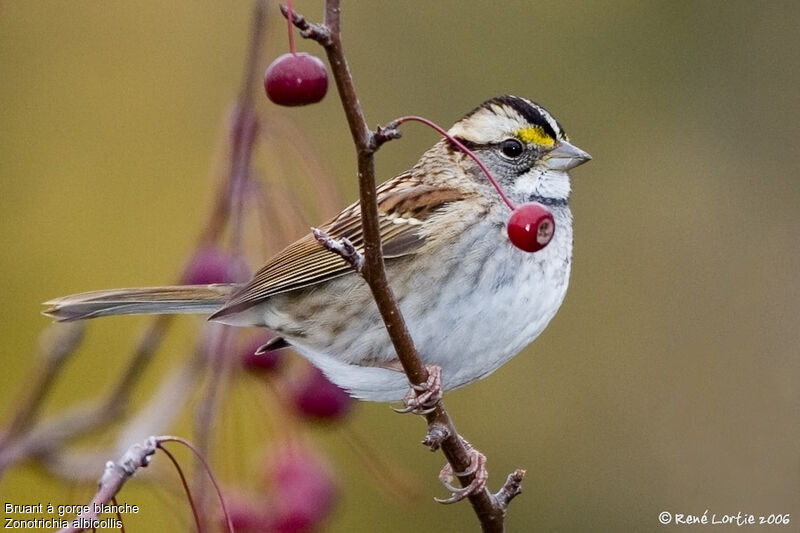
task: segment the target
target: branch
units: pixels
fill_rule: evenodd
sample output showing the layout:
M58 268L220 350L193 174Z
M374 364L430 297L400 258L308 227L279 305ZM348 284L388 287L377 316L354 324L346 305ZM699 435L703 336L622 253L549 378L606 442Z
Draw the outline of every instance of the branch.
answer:
M518 469L508 476L506 482L503 486L494 496L499 504L506 508L510 502L514 498L522 492L522 482L526 474L526 471L522 469Z
M98 483L98 489L91 501L68 527L62 529L57 533L72 533L95 527L95 523L100 519L97 510L110 501L119 491L128 479L132 477L138 469L149 465L152 455L157 451L158 441L154 438L146 440L145 445L133 444L117 462L110 461L106 463L104 471Z
M341 256L357 273L362 273L365 261L364 255L359 252L349 239L343 238L339 241L337 241L322 230L312 227L312 232L317 241L326 249Z
M228 530L233 533L234 528L218 483L205 458L194 445L182 438L171 436L151 436L142 444L136 443L129 447L118 461L107 461L104 471L98 482L98 489L88 505L84 506L76 519L67 527L61 529L58 533L75 533L89 528L96 529L100 514L105 512L104 505L113 500L124 484L141 468L147 467L158 449L162 449L176 467L180 476L196 519L198 515L183 474L173 455L162 446L166 442L177 442L189 448L200 461L210 478L218 495Z
M374 133L367 125L357 95L341 41L340 0L327 0L323 24L312 24L296 12L292 12L292 21L304 37L315 40L325 49L356 149L362 225L364 238L364 253L361 274L369 286L401 364L412 385L422 386L428 381L428 374L405 324L387 279L381 248L378 214L374 154L382 143L397 137L397 133L384 129ZM458 434L443 402L439 401L433 410L425 415L429 426L429 431L424 443L433 449L441 448L453 471L462 474L457 476L463 488L470 486L476 478L471 468L471 454ZM484 487L468 496L484 532L502 532L504 528L505 505L512 497L501 502ZM285 17L289 15L285 6L280 6Z

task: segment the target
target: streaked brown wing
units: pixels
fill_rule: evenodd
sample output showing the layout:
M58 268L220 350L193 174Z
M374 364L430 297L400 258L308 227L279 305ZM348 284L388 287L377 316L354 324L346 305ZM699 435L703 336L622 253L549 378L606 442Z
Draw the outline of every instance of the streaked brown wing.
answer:
M234 295L212 318L233 314L244 310L274 295L320 283L352 272L352 267L336 254L324 249L310 233L296 241L277 254L261 269L257 272L251 281ZM381 235L385 259L390 259L412 254L425 244L425 239L418 231L422 223L439 208L443 205L463 198L463 193L454 189L444 189L421 184L407 173L387 182L378 188L378 198ZM320 228L335 239L346 237L363 253L363 237L360 215L360 205L356 202Z

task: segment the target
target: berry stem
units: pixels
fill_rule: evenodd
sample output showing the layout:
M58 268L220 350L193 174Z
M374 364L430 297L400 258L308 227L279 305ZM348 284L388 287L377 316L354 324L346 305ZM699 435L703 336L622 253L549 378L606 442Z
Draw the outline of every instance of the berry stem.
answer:
M222 492L221 488L215 476L203 454L189 441L180 437L174 436L160 436L158 437L151 437L156 447L165 451L163 444L165 442L176 442L185 446L199 459L207 473L214 487L220 502L221 507L229 533L235 531L232 520L227 508Z
M199 531L202 528L201 522L198 510L193 498L187 481L182 469L173 454L164 447L162 446L158 446L161 450L168 458L172 463L178 473L188 501L194 517L195 524Z
M296 51L293 28L293 0L287 0L287 7L288 13L287 17L288 33L290 52L294 55Z
M453 144L460 150L473 159L484 173L490 182L495 188L502 199L512 211L516 208L513 203L504 192L497 181L486 166L473 152L457 139L451 135L445 130L433 122L420 116L405 116L395 120L390 124L397 126L405 122L412 121L423 123L436 131Z

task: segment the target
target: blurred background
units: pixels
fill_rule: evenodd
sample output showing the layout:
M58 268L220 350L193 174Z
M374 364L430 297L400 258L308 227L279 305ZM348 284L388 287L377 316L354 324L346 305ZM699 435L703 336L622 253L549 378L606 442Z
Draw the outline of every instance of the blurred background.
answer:
M422 114L446 127L487 98L504 93L524 95L546 106L594 161L574 171L575 254L570 290L562 310L538 341L489 378L445 397L460 432L488 456L493 491L515 467L528 470L523 494L510 506L509 531L656 531L659 513L790 515L792 523L778 530L797 530L800 519L800 95L800 3L785 1L556 2L443 0L435 2L343 2L344 42L368 121L373 126L404 114ZM214 178L224 158L225 130L242 76L252 7L250 2L143 2L3 2L0 7L0 289L3 293L0 404L6 422L30 378L38 336L50 321L39 314L42 300L88 289L172 283L189 256L212 203ZM414 417L394 415L384 404L358 404L343 425L314 427L305 434L339 477L339 503L321 531L457 531L478 529L469 505L439 506L431 497L446 495L435 478L444 458L419 446L425 425ZM116 318L90 323L85 342L67 364L44 407L46 415L105 393L126 360L146 318ZM317 106L279 110L263 97L258 80L255 102L266 123L294 120L335 180L341 208L357 196L353 148L335 91ZM220 475L228 485L249 477L282 426L265 423L271 417L263 388L251 382L236 388L224 409ZM143 509L125 522L130 531L167 531L191 522L174 473L148 470L117 497ZM38 465L12 467L0 482L0 500L15 503L85 503L94 491L93 483L64 483ZM181 317L134 394L134 405L144 406L166 372L190 353L197 320ZM407 168L437 137L426 129L409 124L401 140L386 145L377 156L381 180ZM307 227L335 212L315 203L308 179L296 179L287 161L261 169L297 195ZM354 442L354 435L387 460L389 469L415 487L399 498L386 491ZM287 48L284 24L274 3L262 69ZM321 18L322 0L297 0L295 8L313 20ZM97 479L107 457L100 456L88 479ZM298 49L322 55L314 43L298 41ZM189 435L185 421L169 431Z

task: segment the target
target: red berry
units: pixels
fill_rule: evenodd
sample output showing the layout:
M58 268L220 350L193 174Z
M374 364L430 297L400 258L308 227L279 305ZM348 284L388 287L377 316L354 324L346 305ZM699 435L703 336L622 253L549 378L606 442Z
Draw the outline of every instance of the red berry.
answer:
M517 247L528 252L535 252L544 248L552 239L555 229L555 225L553 217L549 210L541 204L534 202L521 205L514 209L507 225L507 230L510 241Z
M280 350L269 350L260 354L254 353L273 338L267 333L263 333L256 336L246 343L241 353L241 361L242 365L246 370L255 374L265 374L274 371L280 367L284 360L284 353Z
M286 53L279 57L270 64L266 71L264 82L267 95L270 100L278 105L291 106L305 105L318 102L325 96L328 85L328 78L325 66L319 58L306 53Z
M315 367L310 367L308 372L294 384L291 390L291 400L295 408L301 415L320 420L331 420L340 418L349 412L353 404L353 400L350 395L327 379L322 372Z
M231 274L233 261L230 256L217 247L209 245L199 248L194 254L190 260L185 270L183 277L183 283L194 285L196 284L200 285L231 282L232 278Z

